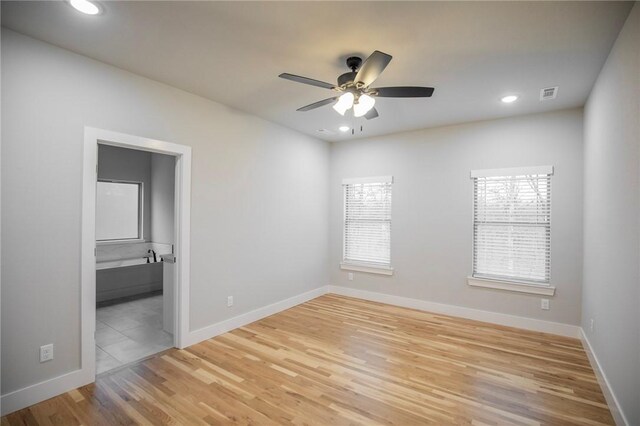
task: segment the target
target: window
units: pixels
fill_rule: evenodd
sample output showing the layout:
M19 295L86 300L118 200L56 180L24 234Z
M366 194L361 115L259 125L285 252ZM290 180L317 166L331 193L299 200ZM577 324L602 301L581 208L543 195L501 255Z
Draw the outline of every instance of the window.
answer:
M391 211L392 189L393 177L374 177L370 178L350 179L343 180L344 198L344 243L342 268L347 269L386 274L390 275L392 271L390 262Z
M96 229L96 240L101 241L121 240L142 239L142 183L132 182L104 181L98 181L97 186Z
M551 166L540 167L474 171L471 175L474 182L474 227L473 277L507 281L526 284L548 285L550 281L550 249L551 177L554 171Z

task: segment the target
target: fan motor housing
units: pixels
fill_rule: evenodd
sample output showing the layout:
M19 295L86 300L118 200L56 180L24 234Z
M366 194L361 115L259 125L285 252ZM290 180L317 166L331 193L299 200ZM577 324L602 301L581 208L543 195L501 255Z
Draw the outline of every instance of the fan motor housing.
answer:
M356 76L357 72L353 71L354 72L348 72L343 74L339 76L337 80L338 84L338 86L341 86L346 85L353 82Z
M351 70L355 72L358 68L359 69L362 63L362 58L355 56L351 56L353 57L348 57L346 60L347 67L351 69Z
M343 74L338 77L337 81L339 86L347 86L351 85L354 81L357 74L357 71L360 67L362 63L362 58L355 56L351 56L346 59L346 64L352 71Z

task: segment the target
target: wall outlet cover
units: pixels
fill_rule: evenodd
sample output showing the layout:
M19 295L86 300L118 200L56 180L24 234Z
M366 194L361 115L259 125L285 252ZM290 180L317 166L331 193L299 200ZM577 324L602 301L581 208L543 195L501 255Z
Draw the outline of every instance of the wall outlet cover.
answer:
M40 362L42 363L48 361L53 360L53 344L48 344L40 347Z
M233 296L228 296L227 301L227 307L229 307L233 306Z
M550 308L549 299L541 299L541 309L545 310L549 310Z
M349 281L353 281L354 277L354 274L351 272L349 272L348 275L348 279Z

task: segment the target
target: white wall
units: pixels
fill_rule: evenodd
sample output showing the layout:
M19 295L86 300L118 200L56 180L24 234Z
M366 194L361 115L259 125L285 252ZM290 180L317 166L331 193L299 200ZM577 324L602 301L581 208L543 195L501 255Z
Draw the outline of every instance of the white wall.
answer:
M327 144L222 105L3 29L2 36L2 231L2 394L78 369L80 365L80 235L83 137L85 125L192 146L191 274L190 329L196 329L327 284L328 184L329 148ZM38 347L47 343L55 343L55 360L42 364L38 363ZM235 295L235 307L226 308L226 295Z
M152 154L148 152L105 145L98 145L98 179L104 179L125 180L139 182L143 182L143 237L145 241L151 241L152 218L151 213L152 201L152 183L151 162Z
M582 109L570 110L430 129L356 141L333 143L331 151L331 217L330 260L331 284L399 296L575 325L580 322L582 228ZM553 165L556 171L552 179L552 285L557 287L556 296L552 297L549 311L540 310L540 296L467 286L466 277L471 274L472 254L472 206L473 186L469 176L472 169L495 168L538 165ZM391 277L356 272L354 281L348 281L347 272L339 269L342 253L343 196L341 182L344 177L394 175L392 218L391 253L395 274Z
M584 230L583 308L582 326L630 426L640 424L640 164L640 5L635 4L604 66L585 107ZM590 319L594 320L594 330L590 331Z
M175 176L175 157L161 154L153 153L151 156L151 215L151 237L154 242L166 244L174 244L174 218Z

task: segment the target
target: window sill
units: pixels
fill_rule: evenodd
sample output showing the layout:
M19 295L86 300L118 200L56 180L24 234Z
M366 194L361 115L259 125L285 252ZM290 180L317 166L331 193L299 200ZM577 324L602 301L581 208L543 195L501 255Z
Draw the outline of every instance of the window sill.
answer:
M364 264L342 263L341 262L340 267L343 270L348 270L353 271L370 273L374 274L389 275L387 276L393 275L394 269L391 267L377 266L373 266Z
M555 293L555 287L550 286L504 281L472 277L468 277L467 280L468 285L476 287L481 287L502 290L531 294L553 296Z

